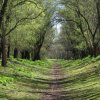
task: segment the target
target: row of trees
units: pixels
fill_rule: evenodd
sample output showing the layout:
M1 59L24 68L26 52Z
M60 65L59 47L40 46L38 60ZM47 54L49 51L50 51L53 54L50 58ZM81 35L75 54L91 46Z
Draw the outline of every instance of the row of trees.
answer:
M62 27L60 36L55 38L60 38L54 42L58 45L56 46L53 42L53 46L55 46L55 48L51 48L51 49L56 51L55 49L59 48L55 54L58 56L57 59L60 55L61 57L59 58L75 58L87 56L87 55L96 56L100 53L100 0L87 0L89 1L83 0L55 0L57 1L49 0L42 0L44 1L38 0L16 0L18 1L12 0L1 0L0 3L0 45L1 43L0 50L0 56L2 59L2 66L6 66L7 64L7 56L9 59L10 55L14 55L14 58L20 57L23 59L32 59L33 61L41 59L41 57L46 56L47 56L50 46L55 39L53 39L55 34L51 34L54 32L54 28L52 28L52 26L60 22L61 22ZM59 50L63 51L63 54L61 51L59 55Z
M58 22L62 22L62 34L65 39L65 42L70 41L69 43L71 43L71 52L72 50L73 54L77 54L75 56L83 57L89 55L94 56L98 56L96 55L100 54L100 0L69 0L62 0L60 1L61 7L62 9L58 12L59 18L57 18ZM65 47L68 48L68 46Z
M0 51L2 59L2 66L6 66L7 64L7 57L10 57L10 54L17 58L19 55L20 53L21 58L23 58L35 60L39 60L40 58L40 52L42 47L45 48L41 50L45 50L43 52L47 50L47 46L49 49L49 45L52 40L52 34L49 32L54 30L51 27L52 16L54 12L55 11L51 11L51 10L53 6L51 8L51 0L50 1L48 0L48 2L44 0L45 1L35 0L16 0L18 1L12 0L0 0L0 32L1 46ZM47 37L49 37L49 39L47 43L45 42Z

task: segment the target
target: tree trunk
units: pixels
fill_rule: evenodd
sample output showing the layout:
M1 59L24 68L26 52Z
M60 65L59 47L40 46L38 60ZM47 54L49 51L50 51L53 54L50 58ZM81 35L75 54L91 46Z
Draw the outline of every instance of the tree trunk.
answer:
M41 47L35 47L33 57L32 59L33 61L40 60L40 51Z
M21 51L21 58L24 59L25 59L25 51L23 51L25 50Z
M14 58L18 58L18 49L16 47L14 50Z
M90 56L95 57L97 56L97 46L95 45L91 46L93 47L88 48L88 49Z
M92 50L92 56L96 57L97 55L97 49L95 45Z
M2 24L2 21L4 17L6 10L8 2L8 0L3 0L3 4L1 9L0 12L0 28Z
M2 66L6 67L7 65L7 55L6 42L6 37L2 37L1 40L2 53Z
M8 45L8 50L7 55L8 59L10 56L10 45Z
M2 56L2 47L0 45L0 60Z
M30 54L28 50L25 50L25 59L31 60L30 59Z
M47 30L43 31L44 32L40 33L40 36L34 47L35 47L34 50L34 52L33 61L38 60L40 60L41 59L40 54L41 49L44 42L46 31Z

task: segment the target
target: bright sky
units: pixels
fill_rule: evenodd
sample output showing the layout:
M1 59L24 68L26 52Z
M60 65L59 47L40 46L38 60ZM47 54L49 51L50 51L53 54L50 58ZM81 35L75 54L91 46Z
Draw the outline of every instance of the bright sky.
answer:
M61 30L61 26L62 26L59 22L59 25L58 23L56 27L57 29L57 34L60 34Z
M54 41L56 41L59 37L61 30L62 25L60 23L54 26L55 30L55 36Z

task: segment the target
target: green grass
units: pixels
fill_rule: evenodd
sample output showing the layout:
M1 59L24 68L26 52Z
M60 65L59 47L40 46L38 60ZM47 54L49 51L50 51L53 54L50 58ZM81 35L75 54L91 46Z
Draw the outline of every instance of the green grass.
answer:
M98 58L94 58L88 57L80 60L71 60L67 61L63 60L58 62L62 65L62 67L64 70L64 74L66 78L64 81L66 80L66 84L65 82L64 87L65 89L67 94L66 98L70 100L100 100L100 56L96 57Z
M51 67L53 62L49 60L37 61L33 62L33 61L18 59L12 59L14 58L10 59L9 59L8 63L8 67L4 68L5 67L0 67L0 100L39 100L43 94L40 91L47 88L48 86L48 84L44 83L40 80L37 78L43 79L45 79L49 78L49 75Z
M62 80L65 93L66 93L64 100L100 100L100 56L99 56L95 58L89 57L87 57L83 59L73 60L49 60L35 61L35 62L27 60L17 59L12 59L14 58L9 59L8 63L8 67L4 68L5 67L0 67L0 100L41 100L39 99L43 96L43 92L44 88L46 91L49 86L49 84L48 84L43 80L41 79L45 79L45 80L50 78L51 79L50 73L52 68L51 68L52 66L55 62L61 64L61 67L65 78Z
M0 76L0 84L7 86L5 85L9 84L13 82L13 78L1 75Z

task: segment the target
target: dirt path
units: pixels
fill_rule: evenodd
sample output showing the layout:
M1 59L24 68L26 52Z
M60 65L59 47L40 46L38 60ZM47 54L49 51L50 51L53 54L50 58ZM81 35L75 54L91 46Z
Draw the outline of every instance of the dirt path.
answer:
M60 80L64 77L63 76L62 70L60 65L56 64L54 65L53 66L51 74L51 78L52 78L50 81L49 85L49 89L47 90L46 91L43 95L44 96L40 99L43 100L63 100L62 97L62 91L63 87L61 83L60 84Z

